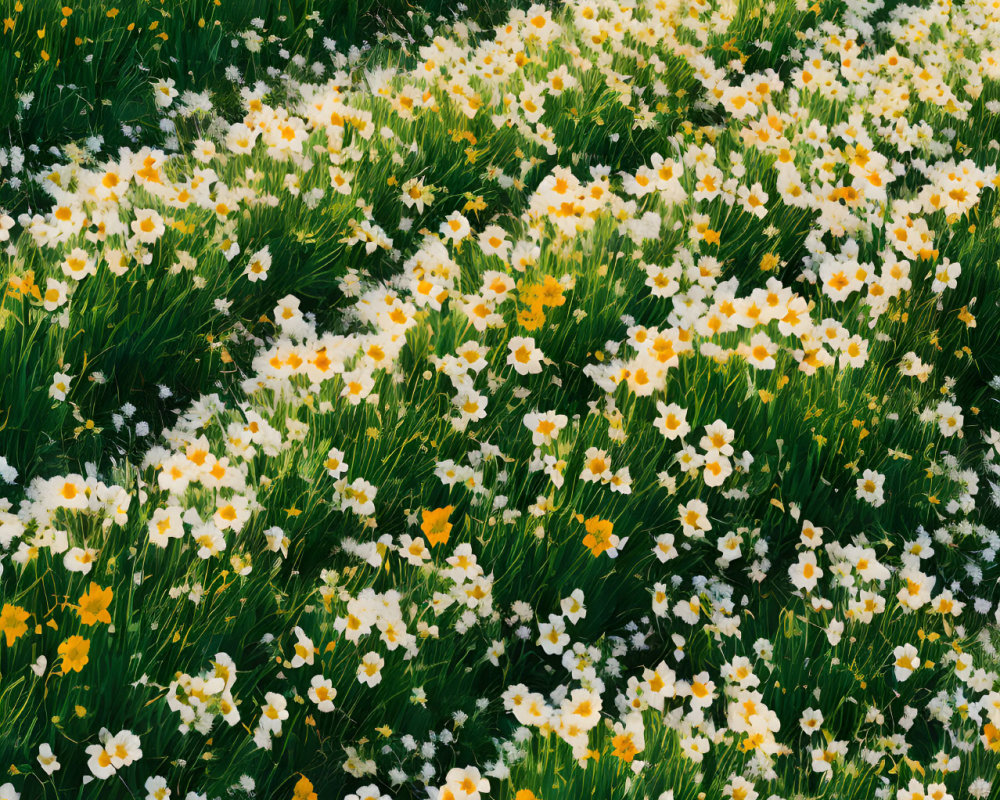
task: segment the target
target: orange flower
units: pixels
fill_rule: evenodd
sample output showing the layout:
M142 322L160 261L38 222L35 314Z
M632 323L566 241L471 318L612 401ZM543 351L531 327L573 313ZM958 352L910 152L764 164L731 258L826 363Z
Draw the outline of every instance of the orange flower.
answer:
M16 297L15 291L24 296L29 295L41 301L41 295L40 290L34 279L34 270L28 270L22 278L12 275L8 280L7 296Z
M445 544L449 539L452 526L448 518L454 507L451 505L433 510L422 510L423 521L420 528L427 538L428 542L432 547L438 544Z
M626 762L631 762L638 751L633 740L633 734L630 732L625 732L613 738L612 743L614 749L612 754Z
M515 796L515 800L540 800L536 794L532 791L528 789L522 789L517 792Z
M317 800L317 795L313 790L313 784L303 775L295 785L292 800Z
M110 624L111 618L108 609L112 600L113 595L112 588L102 589L96 582L91 581L88 592L80 597L77 610L83 624L91 626L99 622Z
M13 642L27 631L26 621L30 615L23 608L9 604L5 604L0 612L0 630L5 634L7 646L11 646Z
M77 635L70 637L59 645L57 649L63 660L62 669L63 674L73 671L80 672L89 661L90 640Z
M983 737L985 745L994 752L1000 752L1000 731L993 724L988 722L984 725L983 732Z
M592 553L596 557L614 546L613 538L613 522L596 517L587 518L584 522L587 534L582 542Z

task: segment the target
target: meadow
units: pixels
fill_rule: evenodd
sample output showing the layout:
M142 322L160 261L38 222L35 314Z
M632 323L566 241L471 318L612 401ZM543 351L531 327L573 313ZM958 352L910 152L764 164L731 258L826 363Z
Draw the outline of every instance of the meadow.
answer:
M394 0L126 0L116 6L0 0L0 128L0 799L73 798L360 800L731 800L1000 798L1000 407L1000 2L613 0L464 4Z

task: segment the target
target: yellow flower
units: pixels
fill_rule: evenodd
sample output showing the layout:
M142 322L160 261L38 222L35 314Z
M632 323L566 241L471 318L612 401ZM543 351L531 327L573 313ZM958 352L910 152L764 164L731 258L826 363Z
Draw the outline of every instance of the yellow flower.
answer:
M775 270L779 263L779 259L777 255L773 253L767 253L761 258L760 267L761 271L769 272Z
M317 800L317 795L313 790L313 784L303 775L295 785L294 792L292 800Z
M11 646L13 642L27 631L26 621L30 614L21 607L9 604L5 604L0 612L0 630L5 634L7 646Z
M89 661L90 640L77 635L70 637L59 645L57 649L63 660L62 665L62 671L65 675L70 671L80 672Z
M536 303L527 308L522 309L518 312L517 321L526 331L533 331L538 329L544 324L545 318L542 303Z
M563 285L551 275L546 275L544 282L538 289L543 305L556 307L561 306L565 303L565 298L563 292Z
M80 597L77 610L83 624L91 626L99 622L110 624L111 618L108 609L113 597L112 588L103 589L95 582L91 582L88 592Z

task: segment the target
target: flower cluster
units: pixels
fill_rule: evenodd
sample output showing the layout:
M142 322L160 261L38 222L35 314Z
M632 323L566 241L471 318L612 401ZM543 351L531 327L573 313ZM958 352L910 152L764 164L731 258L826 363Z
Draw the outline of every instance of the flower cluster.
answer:
M0 797L30 798L40 784L64 794L95 780L109 796L346 798L350 800L593 797L859 798L990 797L1000 763L999 410L994 206L1000 181L1000 9L991 3L839 4L570 0L508 11L490 32L462 16L404 47L394 68L340 53L333 76L286 51L287 69L254 84L237 80L231 104L214 104L168 77L151 77L160 131L112 155L68 145L27 180L46 203L0 219L10 261L0 329L27 354L9 373L19 402L0 468L0 659L5 677L0 758L13 765ZM250 52L286 45L260 21L233 41Z

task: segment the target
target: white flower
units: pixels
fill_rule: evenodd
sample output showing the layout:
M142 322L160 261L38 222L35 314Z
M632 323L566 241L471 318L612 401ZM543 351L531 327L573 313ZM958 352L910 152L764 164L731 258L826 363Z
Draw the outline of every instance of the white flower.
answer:
M470 766L463 768L454 768L447 773L445 788L455 799L468 800L479 800L481 793L490 792L490 782L486 779L481 777L481 774L477 768Z
M570 640L569 634L565 633L565 622L563 617L558 615L549 615L549 623L539 623L539 637L537 642L548 655L560 655Z
M505 654L505 643L501 640L493 640L491 645L487 653L487 658L493 666L499 666L499 658Z
M511 242L506 239L506 233L504 229L497 225L489 225L479 234L478 241L479 245L485 255L495 255L505 261L507 260L507 255L511 247Z
M343 460L345 456L344 452L335 447L329 450L324 465L329 476L335 479L339 479L346 471L349 465Z
M806 708L803 712L799 722L801 728L804 733L809 736L821 730L824 718L821 711L813 708Z
M17 480L18 472L13 466L12 467L4 456L0 455L0 480L8 484L13 484Z
M674 544L674 535L667 533L663 533L656 538L653 549L653 553L662 564L667 561L677 557L679 554Z
M129 224L138 241L144 244L153 244L165 233L165 222L159 213L152 209L136 209L136 218Z
M303 665L313 665L316 649L313 642L305 633L301 627L297 626L293 630L297 640L294 645L295 654L290 663L292 668L297 668Z
M358 681L371 687L375 686L382 681L381 670L385 663L384 659L375 651L369 651L362 659L357 671Z
M10 237L9 231L13 228L15 221L13 218L6 214L0 213L0 242L8 241Z
M53 381L48 394L53 398L60 401L65 400L69 391L71 382L73 380L72 376L58 371L53 377Z
M918 669L921 663L918 651L912 644L907 643L896 647L893 652L893 657L894 675L898 681L904 681Z
M700 500L694 499L686 504L678 504L678 514L684 535L693 538L704 538L705 532L711 530L712 526L707 516L709 510L707 504Z
M388 794L382 794L378 787L374 784L360 787L355 793L346 796L344 800L393 800Z
M658 431L669 440L683 439L691 430L686 418L686 410L675 403L667 404L657 401L657 410L660 416L655 419L654 424Z
M875 507L879 507L885 502L884 497L883 485L885 480L885 476L872 470L865 470L860 478L857 479L856 499L862 499L869 503Z
M732 442L735 434L733 430L729 428L723 420L717 419L705 428L705 434L700 441L699 445L707 454L716 453L728 457L733 454Z
M448 240L455 242L459 242L471 233L471 228L467 219L460 212L456 211L447 217L440 227L441 234Z
M550 444L556 440L560 431L566 427L568 420L566 415L558 414L554 411L548 411L543 413L532 412L524 416L523 423L532 433L532 442L534 446L539 447Z
M942 436L949 437L961 432L964 420L961 407L947 401L942 401L937 408L937 420L940 432Z
M817 566L816 553L811 550L800 553L797 563L789 567L789 576L793 585L797 588L807 592L811 591L816 587L818 580L823 574L823 570Z
M155 102L158 107L163 108L170 106L174 98L179 94L175 88L175 80L168 78L153 82Z
M288 719L289 715L286 698L279 694L271 692L265 694L265 704L261 706L261 715L259 725L261 730L269 734L274 733L280 733L282 721Z
M272 263L272 258L269 250L269 246L266 246L252 255L244 273L250 282L254 282L266 280Z
M322 674L313 676L308 694L310 700L316 704L319 711L324 712L331 712L335 709L333 701L337 695L337 691L333 688L332 681L325 678Z
M586 617L586 609L584 605L584 594L582 589L577 588L571 593L569 597L563 598L560 603L561 610L568 620L574 624Z
M167 785L167 779L161 776L151 776L145 780L144 787L147 793L146 800L166 800L171 796L171 792Z
M537 374L542 371L542 360L545 356L540 349L536 348L535 341L532 337L512 337L508 343L509 352L506 363L514 368L518 375Z
M37 759L46 774L51 775L56 771L60 769L61 766L52 750L51 746L47 743L43 743L39 748Z
M43 298L43 306L48 311L52 311L65 304L68 298L68 284L51 277L46 278L46 288Z

